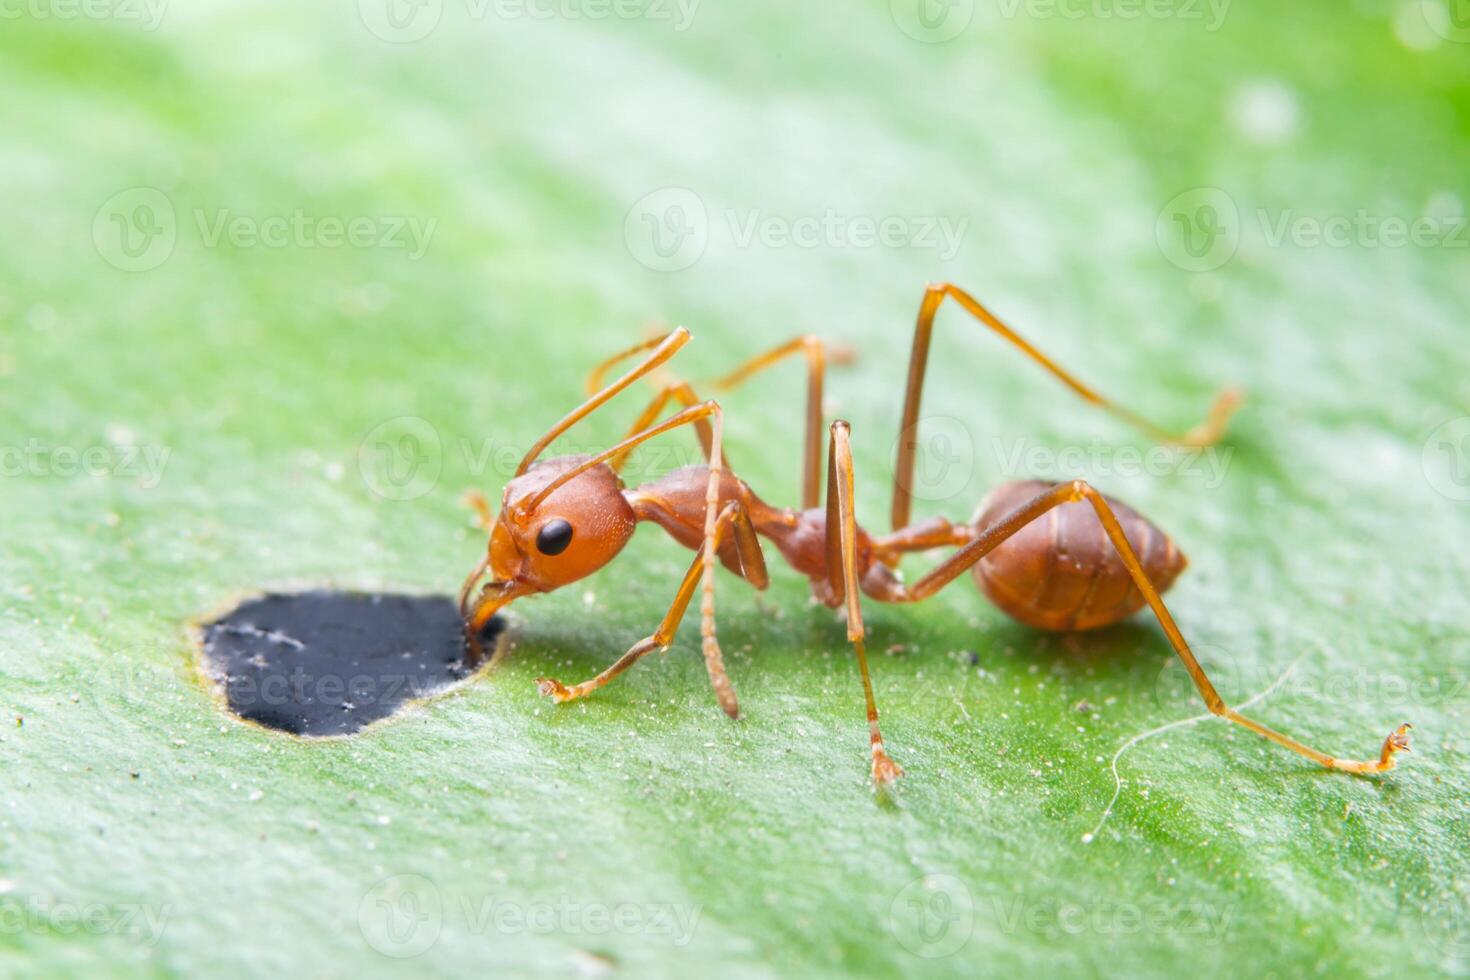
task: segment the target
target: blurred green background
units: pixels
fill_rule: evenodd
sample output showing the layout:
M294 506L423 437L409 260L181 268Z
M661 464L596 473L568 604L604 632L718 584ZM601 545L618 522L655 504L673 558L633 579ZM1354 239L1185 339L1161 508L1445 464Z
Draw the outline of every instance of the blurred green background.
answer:
M1184 0L987 0L722 4L652 0L371 0L310 3L18 0L0 7L0 596L0 971L8 975L676 975L1069 973L1386 976L1470 973L1466 587L1470 584L1470 378L1465 350L1470 280L1470 14L1463 0L1270 5ZM859 682L840 626L784 568L761 599L722 572L719 626L746 718L731 724L710 696L694 630L590 700L557 710L535 694L537 675L582 680L653 628L689 555L651 529L586 586L516 606L515 649L492 674L353 740L308 744L231 721L196 675L187 625L255 589L304 585L451 592L484 546L458 496L472 486L494 496L526 445L578 399L587 368L661 324L686 323L696 334L677 371L698 380L801 331L852 345L858 359L829 378L829 411L853 422L861 520L884 528L904 358L924 283L963 284L1084 378L1162 423L1191 425L1220 383L1242 383L1251 398L1217 457L1148 456L1139 436L1089 410L955 311L942 314L926 405L932 478L918 512L966 518L990 485L1030 476L1085 476L1166 527L1193 560L1169 601L1226 696L1241 701L1289 675L1253 713L1335 754L1368 755L1398 722L1416 723L1415 754L1382 779L1345 778L1213 721L1162 732L1123 755L1117 808L1087 845L1115 787L1108 761L1133 736L1200 711L1151 619L1071 639L1027 631L988 606L966 579L922 607L868 609L885 732L908 774L890 806L869 791ZM768 500L796 503L801 380L794 364L727 400L730 457ZM615 439L638 407L631 395L568 438L582 448Z

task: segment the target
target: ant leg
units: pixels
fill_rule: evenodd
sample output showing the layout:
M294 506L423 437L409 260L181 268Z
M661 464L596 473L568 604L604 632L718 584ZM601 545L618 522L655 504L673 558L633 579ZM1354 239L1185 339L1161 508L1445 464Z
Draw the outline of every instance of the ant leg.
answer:
M708 674L720 706L731 719L739 719L738 701L725 669L715 630L714 605L715 574L717 555L717 512L723 464L722 442L723 414L716 403L710 402L713 407L712 432L708 481L706 491L704 544L699 557L702 562L700 586L701 590L701 643Z
M1149 605L1210 711L1329 768L1356 773L1384 772L1395 767L1394 752L1409 749L1409 724L1402 725L1388 736L1376 761L1341 760L1312 748L1238 713L1223 701L1198 662L1154 585L1149 579L1117 519L1104 497L1087 483L1081 480L1059 485L1040 494L992 526L977 531L974 540L914 584L907 592L908 601L918 601L933 595L1022 528L1054 508L1064 504L1086 500L1091 504L1107 535L1137 587Z
M461 499L463 503L475 512L478 526L483 530L488 531L492 529L494 522L494 516L489 503L482 493L474 490L469 490L464 493Z
M865 649L865 632L861 607L861 594L856 567L856 524L854 510L854 479L848 423L839 420L832 423L828 459L828 482L826 528L826 561L829 586L836 597L845 599L847 614L847 636L855 651L863 684L870 735L873 780L880 786L891 783L903 774L903 770L886 752L879 725L878 714Z
M626 439L651 426L671 400L676 401L686 409L699 404L700 400L688 383L674 382L663 386L625 434ZM706 461L711 457L712 433L707 420L701 419L694 423ZM616 472L621 472L632 450L630 449L609 458L608 465Z
M467 619L470 615L470 607L469 598L474 588L489 567L489 557L487 552L468 575L463 584L459 596L459 606L461 617Z
M874 550L876 557L891 567L896 567L904 554L944 547L960 546L968 543L973 537L972 529L966 525L956 525L941 516L928 519L874 539Z
M738 703L724 667L722 655L715 633L714 610L714 577L716 557L715 537L721 482L724 469L722 451L723 413L717 402L707 401L683 411L562 472L533 494L517 502L514 516L533 513L543 501L562 486L582 473L649 439L678 427L705 419L711 419L712 438L706 493L704 544L701 554L702 569L701 636L706 666L721 707L732 717L738 717ZM477 622L481 613L475 613L471 623Z
M625 351L607 364L644 351L653 351L636 367L600 391L591 392L587 400L564 416L537 440L516 468L516 476L523 475L542 452L561 435L640 378L657 369L689 342L689 332L680 326L665 334ZM481 595L472 610L469 599L475 585L490 564L488 552L470 573L460 591L460 614L469 623L470 642L474 642L479 631L509 598ZM473 491L465 498L479 515L480 524L488 529L495 523L486 499ZM626 444L636 444L632 439L625 439Z
M853 354L847 349L829 350L819 338L805 334L753 358L712 383L717 391L731 391L754 375L797 353L805 354L808 367L806 418L802 467L802 507L808 509L818 506L821 493L821 448L822 410L825 368L828 358L839 363L851 362ZM676 399L688 408L699 400L687 383L671 382L664 385L629 432L635 432L654 421L671 398ZM589 393L597 390L608 370L622 360L647 348L648 344L641 344L606 359L589 374L587 385ZM701 442L709 456L710 434L707 428L700 427ZM610 462L618 470L625 460L620 456Z
M912 481L918 442L916 428L935 315L945 298L952 298L973 316L1053 375L1085 401L1108 412L1141 430L1157 441L1195 447L1208 446L1220 438L1230 417L1243 401L1243 393L1233 388L1221 391L1204 422L1184 434L1175 434L1160 428L1138 415L1110 401L1079 381L1015 332L965 291L949 283L936 283L927 286L918 314L908 372L892 498L891 521L895 532L909 524Z
M671 642L701 581L706 547L702 546L685 575L670 608L656 631L634 645L616 662L593 678L569 688L552 678L539 678L538 683L541 693L551 696L559 703L582 697L603 686L652 651L666 649ZM733 532L740 560L742 575L759 589L765 588L768 578L762 550L744 506L737 501L729 501L721 511L716 521L714 550L718 551L728 533Z
M790 355L800 352L806 357L808 378L802 473L802 509L812 509L818 506L821 494L821 442L822 438L824 374L828 353L821 339L811 335L803 335L753 358L712 383L715 390L727 392L742 384L755 374L772 366ZM833 351L833 361L850 361L850 351Z
M463 502L475 511L478 525L483 530L490 531L494 523L494 517L489 504L485 497L477 491L466 491L462 498ZM474 586L489 567L488 551L467 577L461 589L459 597L459 605L461 616L467 619L469 611L469 598Z

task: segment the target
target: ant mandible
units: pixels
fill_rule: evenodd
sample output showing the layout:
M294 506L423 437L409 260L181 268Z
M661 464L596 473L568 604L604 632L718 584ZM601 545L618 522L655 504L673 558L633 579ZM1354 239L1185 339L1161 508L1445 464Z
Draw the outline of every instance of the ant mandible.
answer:
M1079 631L1111 625L1149 605L1210 711L1329 768L1361 774L1393 769L1395 752L1408 749L1408 724L1389 734L1376 761L1338 760L1240 714L1221 699L1161 599L1187 562L1172 540L1144 517L1079 480L1052 485L1036 482L1009 483L992 492L967 525L936 518L910 524L918 415L935 314L947 297L1072 389L1078 396L1164 442L1201 447L1217 441L1241 398L1231 389L1218 397L1204 423L1176 436L1096 394L1031 345L967 293L948 283L927 286L918 315L907 380L891 509L892 533L875 537L858 526L854 517L854 477L848 422L833 421L827 448L826 507L821 506L822 395L826 353L819 339L801 336L746 363L713 385L725 391L792 354L805 354L808 370L801 509L771 507L730 470L722 446L723 414L717 401L700 399L686 382L665 383L622 440L602 453L536 460L555 439L624 390L668 362L691 338L684 327L615 355L596 368L588 380L589 398L534 443L504 489L498 517L479 494L468 495L490 535L487 552L463 584L459 601L472 642L497 612L519 597L557 590L600 569L621 552L640 522L654 522L696 555L660 625L599 675L569 688L551 677L538 679L539 690L560 703L587 696L654 650L668 649L697 588L700 592L702 653L717 700L732 719L740 713L716 637L714 614L715 559L760 591L769 585L761 537L808 578L815 598L833 609L846 607L847 637L854 647L866 700L874 780L881 786L903 773L884 748L867 660L860 594L885 603L922 602L970 569L981 589L1001 610L1027 625L1050 631ZM625 488L618 471L637 445L686 424L695 426L708 464L683 467L637 488ZM903 555L942 547L959 549L910 586L896 572ZM638 366L606 386L601 378L617 362L648 351ZM683 408L658 422L671 401ZM470 599L487 569L492 578Z

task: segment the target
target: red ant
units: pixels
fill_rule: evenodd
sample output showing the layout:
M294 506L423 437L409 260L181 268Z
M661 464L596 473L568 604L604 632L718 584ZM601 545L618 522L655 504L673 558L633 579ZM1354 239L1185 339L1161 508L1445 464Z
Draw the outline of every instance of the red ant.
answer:
M700 589L703 657L719 704L732 719L740 713L716 637L714 617L715 559L760 591L769 583L760 537L767 538L793 567L810 578L814 597L831 608L846 607L847 635L855 650L866 699L874 778L881 786L903 773L885 751L865 651L860 592L878 601L900 603L926 600L970 569L983 592L1005 612L1025 624L1051 631L1079 631L1111 625L1149 605L1210 710L1326 767L1360 774L1393 769L1395 751L1408 750L1408 724L1389 734L1376 761L1341 761L1239 714L1221 699L1160 598L1187 563L1169 536L1136 512L1079 480L1053 485L1031 482L1009 483L991 493L971 523L956 525L941 517L910 524L911 484L917 448L916 427L935 313L948 297L1088 401L1165 442L1202 447L1217 440L1242 397L1234 389L1221 393L1204 423L1184 435L1174 436L1098 395L1029 344L966 292L946 283L928 286L919 311L909 367L892 501L890 534L874 537L854 520L854 476L847 422L835 420L829 428L826 507L819 506L825 348L815 337L801 337L755 358L714 384L725 391L791 354L806 355L808 378L801 510L771 507L727 467L722 447L722 410L716 401L699 399L687 382L665 383L623 440L604 452L535 461L555 439L618 394L671 359L691 338L684 327L605 360L588 379L589 398L535 442L504 489L498 518L478 494L469 495L490 535L487 553L466 580L459 598L471 637L476 637L496 612L519 597L556 590L596 571L619 554L640 522L652 521L697 554L660 625L599 675L570 687L548 677L537 680L540 691L561 703L586 696L653 651L668 648L696 590ZM630 490L617 475L631 450L647 440L689 423L695 426L707 460ZM895 572L904 554L941 547L959 549L910 586ZM604 387L600 379L619 360L650 351L635 368ZM471 594L487 569L493 577L470 603ZM683 406L677 414L657 421L672 400Z

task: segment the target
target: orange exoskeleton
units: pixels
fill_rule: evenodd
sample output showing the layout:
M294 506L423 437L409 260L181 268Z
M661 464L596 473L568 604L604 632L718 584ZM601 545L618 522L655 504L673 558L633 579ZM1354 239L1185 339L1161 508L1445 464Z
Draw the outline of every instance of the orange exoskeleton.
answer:
M696 554L659 626L596 677L569 687L549 677L538 680L542 692L560 702L583 698L651 652L669 646L695 592L699 591L703 656L718 702L732 718L740 712L715 633L714 590L716 561L759 590L769 584L761 539L769 540L788 563L809 578L815 598L831 608L843 608L865 695L874 780L884 785L903 772L885 751L866 654L861 596L892 603L922 602L970 570L987 596L1012 617L1043 630L1074 631L1109 625L1149 606L1210 710L1326 767L1365 774L1393 768L1395 752L1408 749L1408 724L1389 734L1376 760L1354 761L1332 757L1239 714L1220 698L1161 599L1187 562L1171 538L1145 518L1079 480L1060 484L1012 483L997 489L970 523L910 519L920 402L935 313L950 298L1085 399L1165 442L1201 447L1218 439L1241 398L1234 390L1222 394L1201 426L1176 436L1111 403L1052 362L968 294L950 284L927 288L918 316L900 427L889 534L873 535L857 525L854 515L854 479L848 423L836 420L827 432L826 499L822 504L822 399L826 352L819 339L802 336L744 364L713 385L725 391L792 354L805 354L808 372L801 508L772 507L731 471L722 446L723 417L718 402L700 399L686 382L665 383L622 441L596 455L562 456L537 462L542 452L573 425L669 360L691 337L683 328L607 359L589 378L589 399L554 425L529 451L506 486L496 516L482 497L471 497L491 535L486 554L464 582L460 600L472 641L495 613L517 598L554 591L601 569L622 551L639 523L654 523ZM706 461L630 489L618 475L631 450L650 439L687 424L696 428ZM957 550L909 585L897 573L902 558L911 553L946 547ZM646 352L640 364L608 385L600 379L616 362ZM671 401L683 407L660 422Z

